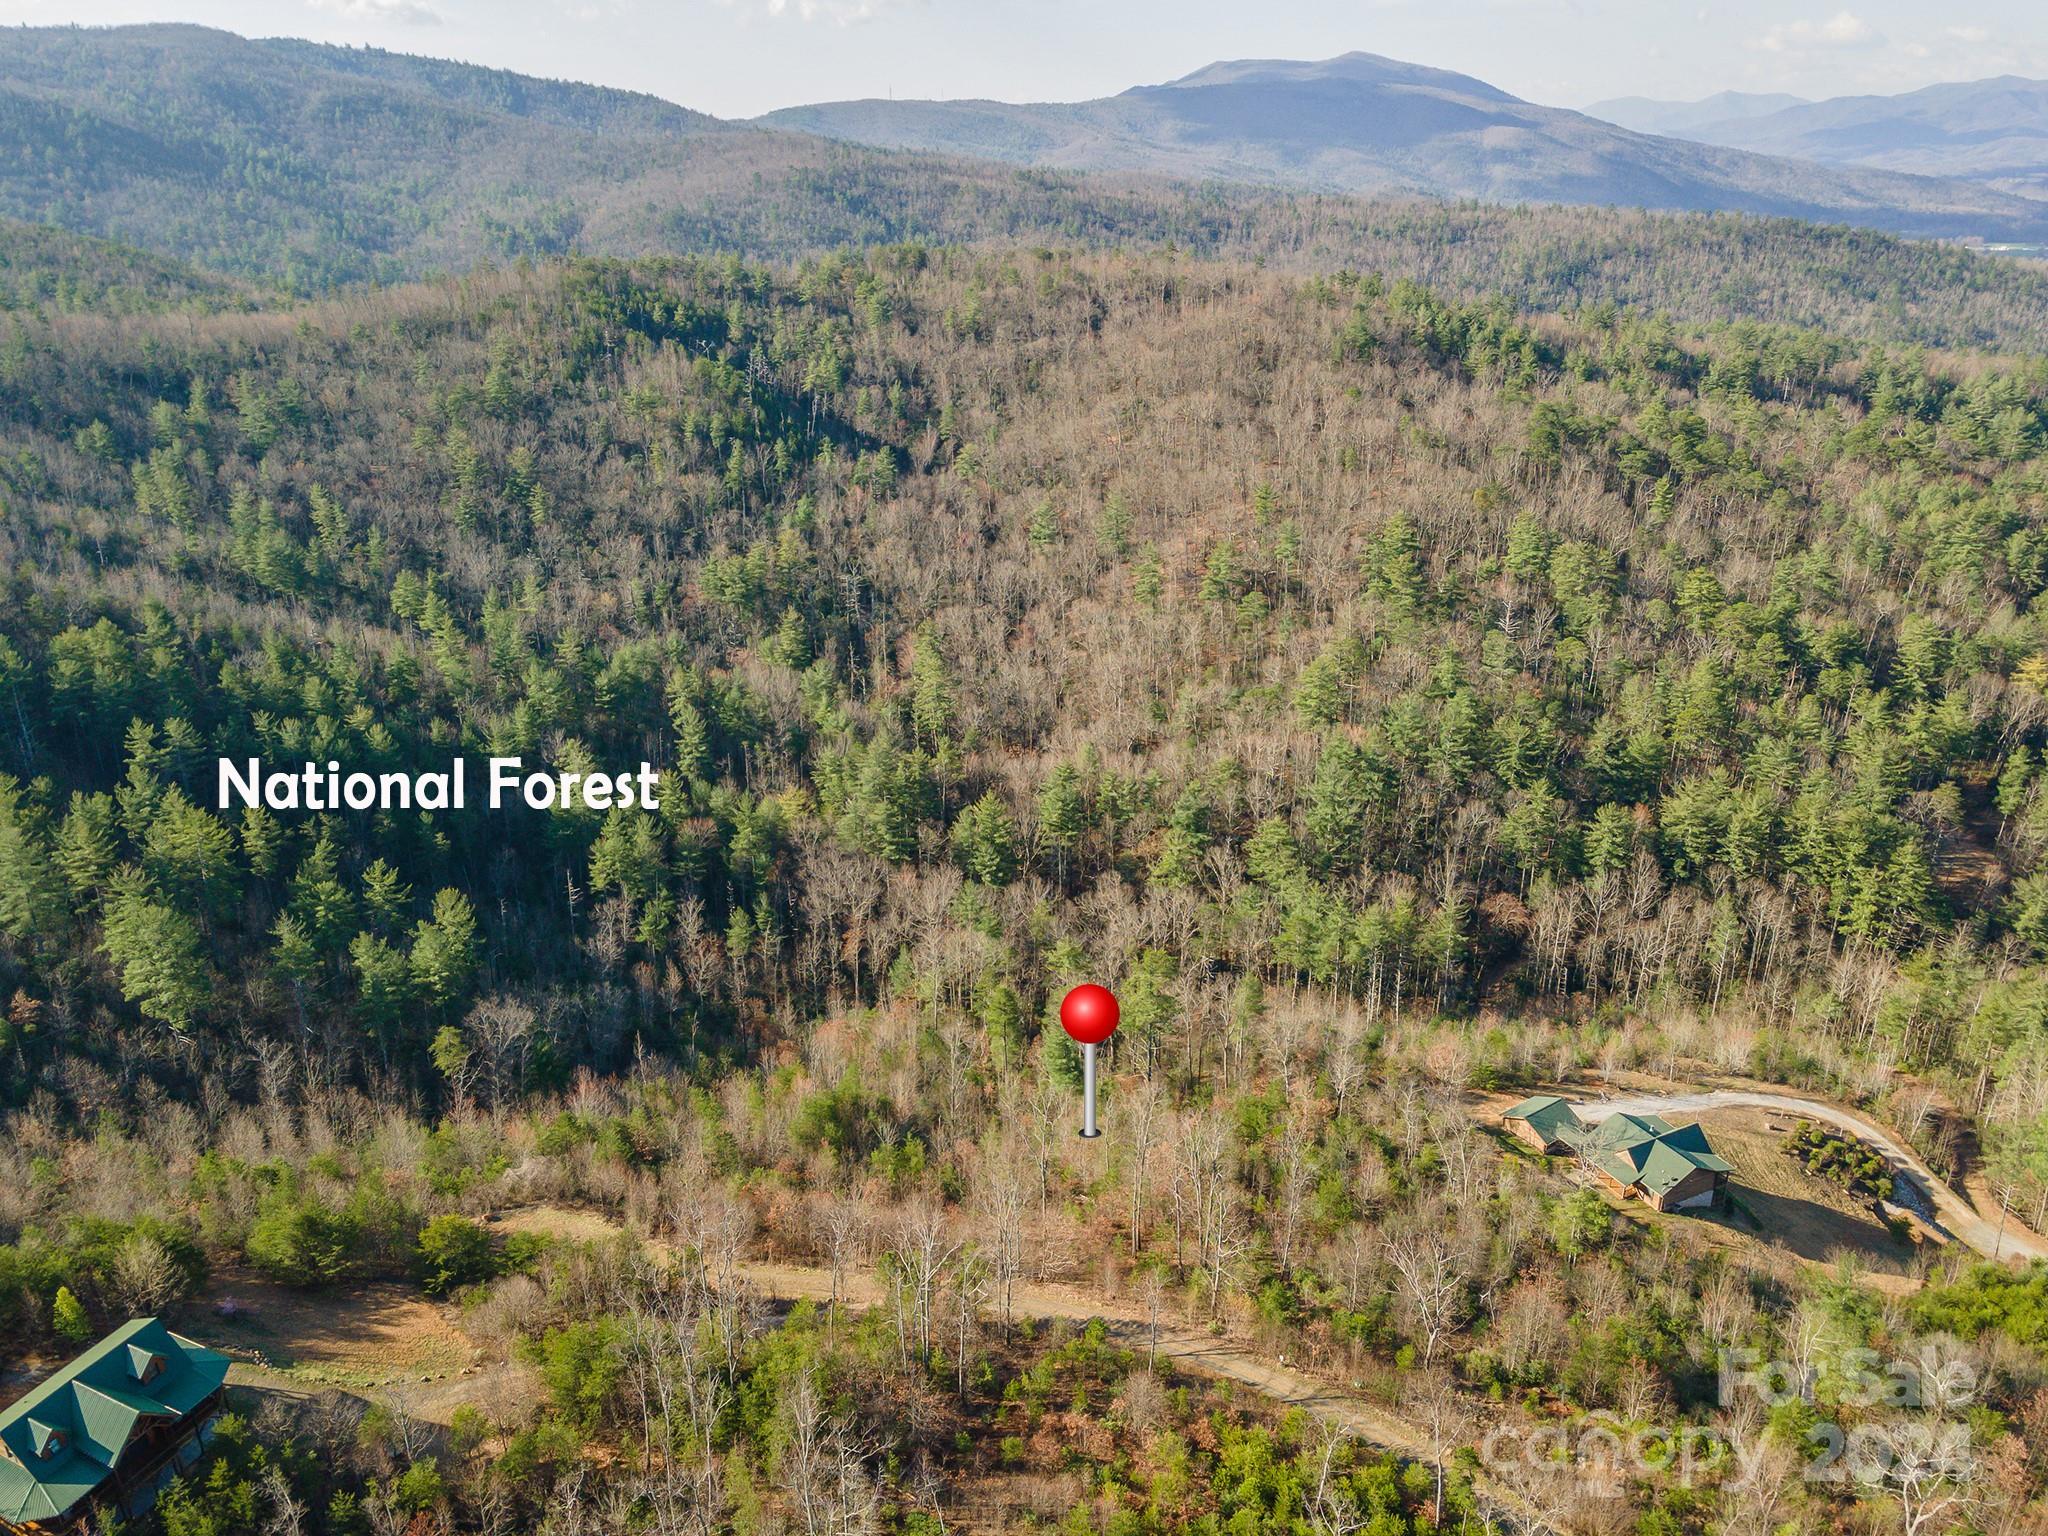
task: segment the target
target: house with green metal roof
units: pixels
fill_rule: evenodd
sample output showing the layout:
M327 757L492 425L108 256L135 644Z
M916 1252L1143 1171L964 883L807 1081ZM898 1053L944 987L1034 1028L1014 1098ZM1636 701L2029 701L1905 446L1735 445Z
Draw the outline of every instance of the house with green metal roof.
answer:
M1549 1154L1573 1154L1617 1196L1641 1199L1660 1211L1706 1207L1716 1202L1727 1183L1732 1166L1714 1153L1704 1131L1697 1123L1676 1127L1657 1115L1618 1113L1594 1120L1557 1095L1538 1095L1524 1099L1501 1113L1502 1125L1527 1144Z
M61 1368L0 1413L0 1531L12 1535L83 1532L95 1513L130 1518L150 1508L163 1484L197 1460L223 1403L228 1357L171 1332L157 1319L134 1319Z
M1523 1100L1502 1112L1501 1121L1510 1133L1541 1152L1552 1154L1574 1151L1587 1129L1568 1102L1557 1095L1538 1095Z
M1621 1196L1639 1198L1661 1211L1712 1206L1726 1185L1732 1166L1714 1153L1704 1131L1697 1123L1675 1128L1660 1117L1617 1114L1598 1123L1580 1146L1582 1160Z

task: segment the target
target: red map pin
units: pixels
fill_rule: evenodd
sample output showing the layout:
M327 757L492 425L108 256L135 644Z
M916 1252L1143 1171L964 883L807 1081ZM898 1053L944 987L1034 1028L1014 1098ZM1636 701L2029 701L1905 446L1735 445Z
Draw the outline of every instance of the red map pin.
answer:
M1084 1070L1084 1123L1080 1135L1086 1139L1100 1136L1096 1121L1097 1048L1114 1034L1120 1021L1120 1009L1114 994L1104 987L1090 983L1076 986L1063 999L1060 1009L1061 1024L1066 1033L1082 1046Z

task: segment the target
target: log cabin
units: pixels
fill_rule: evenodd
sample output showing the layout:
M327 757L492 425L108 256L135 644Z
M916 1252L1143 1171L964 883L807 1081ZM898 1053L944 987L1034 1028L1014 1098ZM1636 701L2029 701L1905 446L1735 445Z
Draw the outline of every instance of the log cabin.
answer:
M0 1413L0 1532L7 1536L77 1536L106 1519L130 1520L150 1509L163 1485L199 1460L223 1403L228 1359L146 1318L131 1321L58 1370Z

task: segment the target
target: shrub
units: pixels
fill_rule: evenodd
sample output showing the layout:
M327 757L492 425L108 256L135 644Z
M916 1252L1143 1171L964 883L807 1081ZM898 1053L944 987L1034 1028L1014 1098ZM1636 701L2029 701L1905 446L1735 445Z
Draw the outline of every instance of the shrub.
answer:
M285 1284L309 1287L332 1283L350 1270L361 1234L359 1225L345 1212L334 1212L317 1200L288 1196L267 1203L250 1231L245 1250L248 1260L262 1273Z
M2048 1264L2037 1262L2019 1273L1996 1264L1979 1263L1951 1284L1927 1288L1914 1300L1911 1311L1916 1325L1925 1330L1949 1332L1970 1340L1995 1330L2034 1348L2048 1352Z
M495 1278L499 1270L490 1232L483 1225L459 1215L447 1214L429 1221L419 1235L417 1246L423 1284L429 1294L439 1296L469 1285Z
M524 1354L535 1365L562 1418L586 1435L600 1427L612 1404L624 1367L622 1329L615 1319L602 1317L549 1330L540 1340L525 1347Z
M1894 1174L1889 1160L1874 1148L1856 1138L1802 1119L1784 1145L1786 1152L1799 1160L1809 1174L1836 1184L1855 1195L1872 1199L1890 1198Z
M52 1326L58 1337L72 1344L86 1344L95 1334L94 1326L84 1307L68 1286L60 1285L55 1294L52 1307Z

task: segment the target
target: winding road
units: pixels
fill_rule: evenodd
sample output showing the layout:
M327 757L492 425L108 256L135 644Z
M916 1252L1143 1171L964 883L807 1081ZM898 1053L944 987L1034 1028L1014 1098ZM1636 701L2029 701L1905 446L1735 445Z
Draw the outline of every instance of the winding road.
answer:
M1422 1427L1372 1402L1233 1344L1230 1340L1168 1321L1166 1305L1155 1311L1146 1299L1053 1282L1017 1284L1010 1299L1013 1316L1035 1320L1101 1321L1117 1344L1136 1353L1155 1349L1159 1358L1180 1370L1240 1384L1281 1405L1298 1408L1379 1449L1429 1467L1436 1455ZM765 1298L785 1302L807 1300L822 1303L835 1300L831 1273L825 1269L748 1261L737 1266L738 1276ZM1472 1480L1474 1491L1491 1516L1493 1530L1509 1535L1558 1529L1515 1490L1482 1472ZM841 1279L836 1299L845 1305L865 1308L883 1303L886 1294L870 1275L849 1270Z
M1865 1141L1889 1158L1927 1211L1934 1212L1943 1231L1990 1259L2048 1259L2048 1242L2015 1218L2000 1219L1983 1213L1940 1178L1894 1134L1858 1114L1818 1101L1773 1092L1738 1089L1718 1089L1672 1094L1627 1094L1573 1102L1581 1118L1600 1122L1616 1114L1697 1114L1721 1108L1760 1108L1829 1124Z
M1054 1282L1018 1284L1011 1297L1011 1314L1022 1319L1100 1320L1119 1344L1134 1351L1153 1349L1175 1367L1242 1385L1273 1401L1298 1408L1370 1444L1426 1465L1435 1458L1424 1427L1387 1406L1332 1386L1281 1360L1272 1360L1228 1339L1172 1321L1145 1296ZM1988 1257L2048 1259L2048 1242L2017 1220L1988 1216L1941 1180L1896 1134L1853 1112L1819 1101L1763 1090L1719 1088L1677 1093L1627 1093L1573 1100L1580 1117L1597 1122L1618 1114L1697 1114L1728 1108L1759 1109L1826 1123L1858 1137L1883 1153L1948 1235ZM780 1302L837 1300L854 1307L870 1307L887 1299L872 1275L851 1268L837 1282L826 1268L743 1261L734 1276L765 1299ZM1555 1531L1567 1528L1535 1509L1521 1491L1482 1474L1475 1487L1496 1531ZM620 1228L614 1219L590 1211L541 1206L508 1213L495 1223L503 1228L587 1237ZM412 1405L424 1417L437 1418L478 1391L478 1378L465 1373ZM231 1380L274 1388L287 1384L266 1370L239 1363ZM1489 1103L1473 1112L1492 1120L1501 1106ZM642 1239L659 1251L667 1248L659 1239Z

